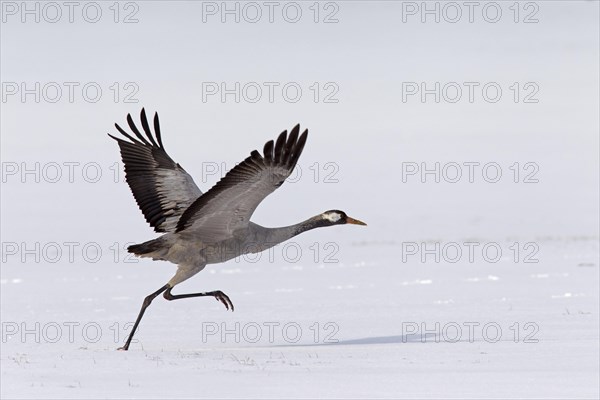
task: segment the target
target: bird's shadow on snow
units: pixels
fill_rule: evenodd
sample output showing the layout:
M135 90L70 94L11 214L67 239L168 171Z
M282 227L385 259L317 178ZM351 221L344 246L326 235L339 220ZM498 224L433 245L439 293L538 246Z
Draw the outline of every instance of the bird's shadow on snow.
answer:
M416 342L422 342L420 335L409 334L411 335L400 335L384 336L370 337L346 340L341 340L328 342L308 343L287 344L277 345L274 347L303 347L326 346L364 345L383 344L398 344ZM429 338L430 340L435 342L435 338Z

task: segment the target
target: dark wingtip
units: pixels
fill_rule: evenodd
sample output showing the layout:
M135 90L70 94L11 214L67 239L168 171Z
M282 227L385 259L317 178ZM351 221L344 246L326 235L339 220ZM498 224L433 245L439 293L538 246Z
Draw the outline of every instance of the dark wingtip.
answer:
M144 108L142 108L140 116L141 121L144 132L154 147L159 147L154 138L149 126L147 117Z
M127 121L130 128L138 139L144 144L147 145L152 145L146 139L140 132L134 122L132 116L131 118L131 114L127 114Z
M160 128L159 117L157 112L155 112L154 119L154 128L157 140L160 146L160 147L164 149L164 146L162 142L161 133Z
M297 163L299 158L303 151L308 135L308 129L306 129L299 138L294 147L293 148L293 153L290 159L289 166L293 169Z
M290 132L290 137L297 137L298 134L300 129L300 124L297 124Z
M278 137L275 144L275 162L282 163L285 157L285 146L287 139L287 131L283 131Z
M257 150L253 150L251 153L251 157L257 159L258 159L262 158L260 154Z
M264 157L267 162L272 162L274 158L273 154L274 146L274 142L275 141L271 140L264 145L263 154L264 152Z
M116 123L115 122L115 127L123 136L132 141L132 143L136 144L141 143L128 134Z
M142 107L140 113L140 119L142 120L146 119L146 116L145 107Z

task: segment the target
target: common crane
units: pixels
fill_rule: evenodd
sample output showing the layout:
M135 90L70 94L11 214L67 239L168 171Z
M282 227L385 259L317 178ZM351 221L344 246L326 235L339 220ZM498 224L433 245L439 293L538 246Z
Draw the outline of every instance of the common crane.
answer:
M276 228L267 228L251 222L250 218L260 202L279 187L292 172L304 148L308 133L307 129L300 135L300 128L298 124L289 132L283 131L275 141L271 140L265 143L262 156L256 149L243 161L230 170L223 178L206 193L202 193L188 173L168 155L162 142L158 113L153 116L154 135L151 131L144 108L141 112L141 123L145 137L139 130L129 113L126 120L135 138L115 123L116 128L125 139L108 135L117 141L125 168L126 180L146 220L155 231L164 234L156 239L129 246L128 251L138 256L171 262L178 266L176 273L166 284L145 298L129 337L121 350L128 350L136 330L146 310L153 300L162 293L165 299L172 300L195 297L212 296L233 311L234 307L229 297L220 290L178 295L172 293L173 287L203 270L207 264L221 263L241 255L263 251L311 229L344 224L367 225L338 210L327 211L294 225Z

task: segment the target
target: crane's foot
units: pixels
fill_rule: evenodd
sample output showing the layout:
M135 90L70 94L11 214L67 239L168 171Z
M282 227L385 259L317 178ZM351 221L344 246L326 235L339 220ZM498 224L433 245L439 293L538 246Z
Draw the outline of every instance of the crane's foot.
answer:
M234 311L234 307L233 304L228 296L223 292L219 290L216 291L208 292L207 291L206 295L215 297L216 300L221 302L226 308L228 310Z
M170 301L173 300L188 298L197 297L201 297L210 296L215 297L217 301L221 302L226 308L228 310L234 311L234 306L230 299L226 294L219 290L215 291L198 293L186 294L174 295L171 293L172 287L168 287L164 293L164 298Z

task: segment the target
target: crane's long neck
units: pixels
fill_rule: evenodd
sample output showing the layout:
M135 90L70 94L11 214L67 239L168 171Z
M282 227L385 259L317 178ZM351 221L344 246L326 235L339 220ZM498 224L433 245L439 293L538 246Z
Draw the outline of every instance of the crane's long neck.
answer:
M265 238L267 243L280 243L290 239L306 231L332 225L329 221L325 220L319 215L318 215L300 223L284 227L272 228L265 228L266 237Z

